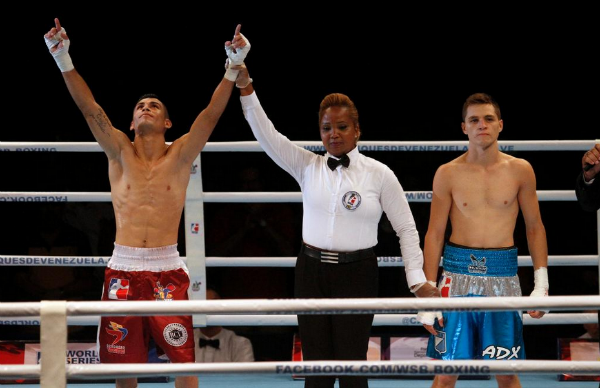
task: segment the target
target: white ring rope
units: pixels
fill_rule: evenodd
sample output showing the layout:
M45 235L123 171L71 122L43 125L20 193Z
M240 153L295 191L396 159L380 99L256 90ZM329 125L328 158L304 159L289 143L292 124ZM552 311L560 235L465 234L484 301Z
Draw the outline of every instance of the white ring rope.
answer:
M0 202L39 203L44 202L111 202L111 197L110 192L0 192ZM202 201L208 203L302 203L302 196L301 192L204 192L202 195ZM538 190L537 195L539 201L577 201L576 195L574 190ZM404 193L408 202L431 202L432 196L432 191L408 191Z
M215 313L248 315L215 315L207 317L207 325L250 322L257 324L297 325L296 314L344 314L377 313L375 325L419 325L414 315L392 314L402 312L442 310L451 311L521 311L531 309L566 310L600 309L600 296L554 296L543 298L504 297L490 298L439 298L323 299L183 301L160 304L152 302L60 302L66 307L67 325L93 321L97 325L99 315L170 315ZM344 361L201 364L187 364L67 365L66 378L88 378L107 377L107 373L119 377L137 377L163 375L182 376L201 373L262 373L320 375L388 375L557 373L600 374L600 362L516 361L502 364L494 361L390 361L368 362ZM109 192L0 192L0 202L108 202L112 199ZM364 141L358 145L359 151L467 151L468 141L434 142L374 142ZM277 192L225 193L204 193L195 201L233 203L260 202L301 202L301 192ZM590 141L499 141L501 151L586 151L600 140ZM31 152L102 152L97 143L43 143L18 143L0 142L0 151ZM0 324L34 324L35 320L20 318L45 316L46 302L0 303ZM39 365L0 366L0 376L7 378L38 377L46 378L46 384L58 374L64 379L64 361L58 358L56 364L63 368L56 373L42 373ZM264 152L257 141L249 142L236 142L208 143L203 151L211 152L237 151L248 152ZM549 314L545 320L534 321L525 316L525 324L551 324L555 321L596 321L595 314ZM536 192L540 201L576 201L574 191L545 190ZM554 256L548 261L564 261L566 266L589 261L590 265L598 265L599 256ZM432 192L405 192L408 202L431 202ZM323 143L316 141L294 143L311 151L324 151ZM107 258L96 258L65 265L106 265ZM24 265L4 263L15 261L28 260L28 256L0 256L0 265ZM74 258L36 257L53 265L61 265ZM218 258L221 265L226 261L239 263L240 259L250 262L266 258ZM402 266L401 259L384 261L380 258L379 265ZM292 266L296 258L274 258L285 261L286 266ZM519 256L519 265L523 266L525 257ZM48 326L48 319L42 319L43 324ZM272 267L273 257L267 260ZM45 339L45 348L51 343ZM3 318L2 315L19 319Z
M297 315L206 315L206 326L297 326ZM543 319L534 319L525 313L523 316L525 325L558 325L577 324L598 323L597 314L587 313L549 313L544 315ZM373 322L373 326L423 326L416 318L416 314L376 314ZM0 325L10 325L17 326L21 325L30 326L36 326L40 325L39 317L0 317ZM67 318L67 324L70 326L97 326L101 316L77 316ZM200 325L194 325L197 327L205 327Z
M468 141L360 141L358 146L360 151L406 151L410 152L419 151L429 152L434 151L466 151ZM593 147L599 140L543 140L541 141L498 141L501 151L586 151ZM102 150L97 142L0 142L0 151L29 152L101 152ZM202 152L264 152L257 141L240 141L236 142L208 142ZM299 146L314 151L325 151L322 142L316 141L292 141Z
M110 258L109 256L98 256L94 257L82 256L40 256L18 255L0 255L0 266L59 266L72 267L102 267L106 266ZM296 257L206 257L206 267L294 267L297 259ZM597 266L600 256L590 255L549 255L547 263L551 266ZM401 257L397 256L382 256L377 258L379 267L403 267L404 264ZM531 267L533 263L530 256L518 256L518 267ZM187 257L182 257L183 261L187 261ZM440 266L444 263L442 259Z
M115 377L122 378L137 377L198 375L204 373L227 373L295 375L321 375L385 376L404 375L414 376L439 374L458 375L474 375L491 374L495 375L514 374L551 374L564 373L582 375L594 375L600 373L600 361L586 361L514 360L503 362L484 360L459 360L455 361L423 360L399 360L397 361L323 361L277 362L213 363L106 364L70 364L66 366L66 377L70 379L93 379ZM39 377L40 365L0 365L0 376L6 379L27 377L32 378Z
M385 298L333 299L276 299L272 300L254 299L245 299L172 301L168 303L158 303L154 301L102 302L87 302L75 301L67 302L67 316L98 315L108 316L143 315L228 314L328 314L388 314L421 311L520 311L532 309L538 309L558 311L600 309L600 296L550 296L548 297L499 297L477 298L464 297L444 298ZM6 302L0 304L0 316L40 316L40 302Z

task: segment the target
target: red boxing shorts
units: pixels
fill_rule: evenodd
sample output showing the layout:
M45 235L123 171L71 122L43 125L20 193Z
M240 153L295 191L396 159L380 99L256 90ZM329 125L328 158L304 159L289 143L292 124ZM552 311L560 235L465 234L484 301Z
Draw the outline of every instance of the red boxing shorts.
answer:
M142 248L123 246L115 244L115 249L106 269L102 301L143 301L154 300L158 302L168 302L174 300L188 300L189 277L187 269L177 250L177 245L152 248ZM98 337L100 359L102 363L146 363L148 359L148 347L150 336L161 349L162 348L171 361L175 363L195 362L192 316L131 316L111 317L103 316L100 323Z

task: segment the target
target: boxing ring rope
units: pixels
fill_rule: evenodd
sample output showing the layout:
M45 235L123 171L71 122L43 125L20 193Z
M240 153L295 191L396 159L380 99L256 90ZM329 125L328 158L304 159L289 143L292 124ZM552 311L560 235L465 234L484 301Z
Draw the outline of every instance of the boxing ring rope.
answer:
M279 315L284 313L293 314L387 314L422 311L518 311L536 309L559 311L566 311L586 309L600 310L600 296L593 295L577 296L513 297L475 298L462 297L448 298L381 298L299 299L274 299L270 300L254 299L236 299L193 301L171 301L167 303L157 303L153 301L128 301L127 303L107 301L98 302L92 301L66 301L65 313L70 316L102 315L117 316L133 315L138 316L155 314L166 315L182 315L212 313L227 314L256 314ZM46 301L40 302L4 302L0 304L0 313L4 316L39 316Z
M110 302L52 302L0 303L0 314L9 315L19 314L27 316L42 315L42 330L52 330L51 336L42 334L41 349L54 349L66 346L66 329L56 323L67 316L78 316L90 314L113 315L175 315L217 312L231 314L265 312L277 315L283 312L313 314L328 314L333 313L350 314L423 310L468 311L509 311L540 308L549 308L555 310L570 310L584 308L600 309L600 296L552 296L548 297L536 297L454 298L442 300L436 298L324 299L175 301L168 303L156 303L152 301ZM6 378L41 377L41 387L60 386L66 378L131 377L139 377L161 375L181 376L204 373L263 373L315 375L363 375L388 376L392 375L469 374L518 374L571 373L591 375L600 373L600 362L578 361L545 361L541 363L535 360L506 362L484 361L380 361L376 362L354 361L283 362L148 365L144 364L108 365L67 365L62 357L49 357L39 366L0 366L0 376ZM60 329L64 335L54 334Z
M271 362L206 363L180 364L70 364L65 367L66 379L94 379L114 377L123 378L133 377L172 376L186 376L207 373L225 373L297 375L317 375L321 376L334 375L375 376L417 376L441 374L464 375L472 375L491 374L495 375L530 374L547 374L564 373L582 375L596 375L600 370L600 362L588 361L548 361L525 360L517 362L506 362L475 360L453 361L334 361ZM0 377L7 379L26 378L39 378L42 373L39 365L0 365Z
M268 315L260 314L246 315L242 314L238 315L218 315L215 314L206 316L207 319L206 326L213 326L297 326L297 316L285 314L281 315ZM597 323L597 315L592 313L546 313L543 320L531 318L527 313L523 315L524 325L563 325ZM375 314L372 326L423 326L416 318L416 314ZM41 323L39 317L15 316L8 317L4 316L0 316L0 324L16 326L20 325L37 326ZM91 315L89 316L67 317L67 324L70 326L97 326L101 316Z
M40 203L41 202L111 202L110 192L0 192L0 202ZM302 199L301 192L203 192L203 201L207 203L301 203ZM538 190L537 193L539 201L576 201L575 190ZM432 197L432 191L405 191L406 198L410 202L430 202Z
M469 141L360 141L359 151L465 151ZM502 151L586 151L593 147L600 140L559 140L537 141L501 141L497 142ZM31 152L101 152L102 150L97 142L0 142L0 151ZM238 141L236 142L208 142L201 152L264 152L257 141ZM320 141L292 141L298 146L315 151L326 151Z
M56 311L64 306L64 325L83 319L98 319L97 315L148 315L152 313L168 315L221 313L204 318L213 324L237 318L236 314L248 313L244 319L257 323L275 318L274 322L290 325L294 317L286 314L310 313L319 314L342 313L386 313L376 317L376 321L397 322L398 318L413 325L414 315L393 315L393 313L421 310L458 310L462 311L547 309L556 310L600 309L600 296L557 297L552 296L544 298L501 297L476 300L469 298L454 298L450 300L406 299L384 299L254 300L186 301L157 304L153 302L101 302L78 302L0 303L0 316L20 318L41 315L42 332L57 321ZM202 373L265 373L334 375L455 374L496 374L559 373L600 374L600 362L521 361L500 363L492 361L455 361L302 362L219 364L170 364L162 366L141 364L113 365L66 365L61 357L46 357L42 366L0 366L0 377L42 377L42 386L61 386L66 377L85 379L101 376L137 377L167 374L174 376ZM188 189L185 221L188 225L187 207L196 209L205 202L301 202L301 193L203 193L200 180L198 188ZM0 202L110 202L110 193L0 192ZM416 142L388 142L362 141L358 147L360 151L467 151L468 141ZM599 141L499 141L499 147L502 152L521 151L586 151ZM0 151L31 152L102 152L97 143L41 142L32 143L12 142L0 142ZM281 260L290 267L296 258L247 258L204 258L204 239L185 249L190 256L211 264L246 265L250 263L273 266L274 259ZM264 152L257 142L207 142L204 152ZM600 254L580 256L551 256L548 261L552 265L587 265L580 262L598 265ZM537 191L540 201L575 201L574 191ZM66 336L42 335L42 347L46 349L63 349ZM594 314L548 314L558 321L578 320L588 322L595 321ZM412 202L430 202L432 192L407 192L407 199ZM293 143L312 151L324 151L323 145L317 141L299 141ZM380 260L380 265L401 266L401 258L387 261ZM31 256L0 256L2 266L9 257L27 261ZM598 230L598 250L600 253L600 214L597 218ZM519 256L519 265L524 267L526 261L529 256ZM92 265L107 265L102 258ZM186 225L186 242L190 231ZM200 164L200 155L195 163Z

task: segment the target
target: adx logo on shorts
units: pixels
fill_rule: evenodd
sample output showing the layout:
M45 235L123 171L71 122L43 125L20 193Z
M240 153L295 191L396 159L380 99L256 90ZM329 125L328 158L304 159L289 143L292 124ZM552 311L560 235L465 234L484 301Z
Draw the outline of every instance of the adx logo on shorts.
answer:
M509 360L514 358L517 359L519 358L518 354L521 349L521 346L511 347L511 349L499 346L490 345L482 352L482 356L486 357L486 356L490 359L502 360L505 359Z

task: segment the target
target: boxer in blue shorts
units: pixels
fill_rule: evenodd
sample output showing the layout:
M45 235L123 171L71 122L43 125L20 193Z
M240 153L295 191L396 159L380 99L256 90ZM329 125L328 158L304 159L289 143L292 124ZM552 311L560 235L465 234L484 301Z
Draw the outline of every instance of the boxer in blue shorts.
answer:
M528 249L533 261L535 286L531 296L548 296L547 262L548 258L545 228L542 222L536 190L536 180L532 166L526 161L499 151L498 134L504 129L499 105L487 94L477 93L468 97L463 106L461 130L468 138L468 150L462 155L439 167L434 178L429 225L424 244L424 270L428 283L438 288L442 297L482 297L521 296L521 291L517 271L517 250L514 246L514 233L519 212L525 224ZM490 360L520 360L525 358L522 333L521 312L419 312L417 318L432 335L428 349L428 357L445 360L481 359ZM458 380L458 375L437 375L431 388L453 388ZM521 388L517 375L496 375L499 388ZM533 318L542 318L544 311L532 310L527 313ZM443 252L443 272L439 286L436 282ZM448 219L451 225L451 234L446 244Z

